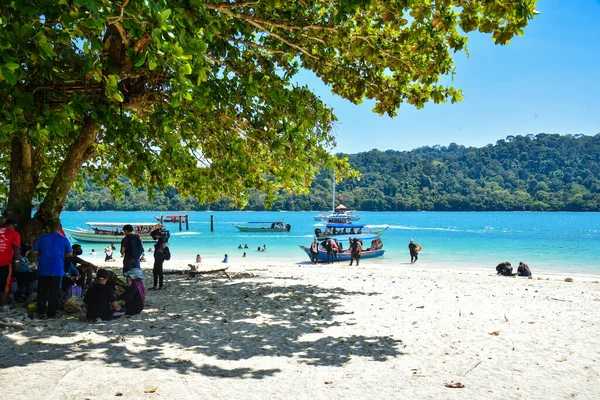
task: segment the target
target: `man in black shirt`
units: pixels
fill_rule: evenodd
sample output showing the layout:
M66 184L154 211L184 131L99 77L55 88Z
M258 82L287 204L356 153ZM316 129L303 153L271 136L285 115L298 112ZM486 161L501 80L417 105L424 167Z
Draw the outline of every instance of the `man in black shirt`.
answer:
M96 276L97 277L97 281L87 292L83 300L87 310L86 313L86 319L90 322L101 322L97 320L106 321L118 318L125 314L125 309L121 307L118 301L113 288L106 284L109 276L108 271L104 269L99 269Z

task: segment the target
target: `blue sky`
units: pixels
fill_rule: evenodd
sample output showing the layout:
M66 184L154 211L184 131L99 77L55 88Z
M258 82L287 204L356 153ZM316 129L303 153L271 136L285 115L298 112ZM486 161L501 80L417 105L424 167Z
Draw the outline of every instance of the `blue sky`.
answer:
M382 150L408 150L423 146L458 144L481 147L510 135L547 133L595 135L600 132L600 0L538 0L537 9L542 13L531 21L523 37L514 38L508 46L496 46L488 36L479 33L470 36L468 46L470 58L463 54L455 54L457 73L454 79L454 86L463 90L465 96L463 102L455 104L446 103L441 105L429 104L419 111L409 105L403 105L394 119L371 112L374 103L366 101L357 106L334 94L315 77L303 72L301 83L307 83L327 104L334 108L339 121L335 129L337 140L336 152L355 153L376 148Z

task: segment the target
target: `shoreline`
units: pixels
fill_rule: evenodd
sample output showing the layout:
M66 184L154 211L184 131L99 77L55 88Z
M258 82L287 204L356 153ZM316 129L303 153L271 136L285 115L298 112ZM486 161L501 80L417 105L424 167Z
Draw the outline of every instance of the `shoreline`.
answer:
M283 267L296 268L302 268L311 267L317 270L330 267L349 269L354 268L345 263L339 263L329 264L321 263L316 266L312 266L309 261L292 262L279 259L266 258L262 259L232 259L227 263L223 263L217 259L204 259L199 268L214 269L228 267L232 269L239 268L261 268L273 267L278 270ZM373 272L380 270L401 270L405 271L416 270L458 272L472 272L488 274L492 276L496 275L495 266L489 267L466 267L459 264L449 263L441 265L427 262L411 264L410 262L397 262L373 263L364 260L361 265L363 269ZM534 281L538 278L578 278L588 280L600 280L600 274L584 273L572 273L561 271L551 271L543 269L536 269L532 271ZM188 264L196 265L196 263L174 258L164 263L164 270L189 270ZM121 258L114 262L98 263L95 265L118 269L121 265ZM152 274L153 261L149 261L141 264L141 269ZM514 276L521 280L527 278Z

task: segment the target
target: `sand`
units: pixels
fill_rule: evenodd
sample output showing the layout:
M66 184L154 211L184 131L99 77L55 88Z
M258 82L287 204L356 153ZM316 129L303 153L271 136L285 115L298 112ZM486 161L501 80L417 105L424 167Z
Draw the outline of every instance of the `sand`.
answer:
M231 281L221 274L188 280L185 276L166 276L166 290L149 293L144 314L132 318L92 325L84 322L76 315L67 315L56 321L28 320L23 308L0 315L5 326L0 341L0 387L5 399L99 399L106 398L223 399L464 399L479 398L502 399L600 399L600 285L596 279L574 277L571 283L558 276L531 279L498 277L492 271L467 271L417 268L406 263L374 268L365 259L359 267L281 263L230 264ZM444 385L460 382L465 388L449 388ZM151 287L151 273L145 283ZM207 268L223 266L217 262Z

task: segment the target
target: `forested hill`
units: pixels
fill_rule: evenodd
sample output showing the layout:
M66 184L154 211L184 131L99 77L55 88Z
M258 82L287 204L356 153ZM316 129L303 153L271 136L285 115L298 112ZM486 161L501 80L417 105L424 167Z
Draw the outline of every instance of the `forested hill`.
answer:
M362 173L361 181L344 181L337 184L337 193L342 196L344 204L351 209L381 211L429 210L450 211L519 211L523 210L572 211L600 211L600 136L539 134L523 136L512 136L482 148L468 148L458 145L425 147L409 151L383 151L374 150L348 156L353 167ZM114 200L107 190L86 182L84 193L71 192L66 205L67 210L224 210L234 208L227 199L215 204L201 205L192 199L183 199L174 188L157 195L153 202L148 202L146 193L128 186L123 199ZM271 208L277 210L325 210L331 208L331 173L323 172L313 183L310 194L306 196L281 195ZM264 195L252 191L247 209L256 210L264 209Z

